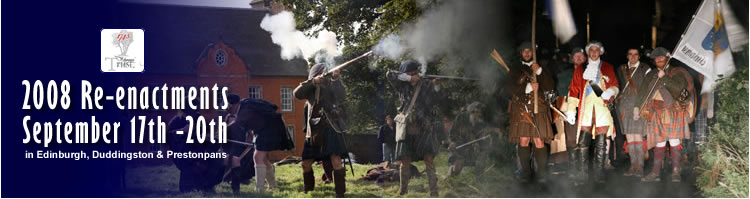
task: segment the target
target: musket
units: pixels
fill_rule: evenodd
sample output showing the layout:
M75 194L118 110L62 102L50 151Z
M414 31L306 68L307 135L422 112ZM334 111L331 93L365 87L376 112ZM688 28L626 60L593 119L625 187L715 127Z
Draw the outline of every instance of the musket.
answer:
M245 150L243 152L239 157L240 160L242 160L249 152L253 147L254 149L254 144L252 143L244 142L235 140L227 139L228 142L242 145L247 146ZM231 172L233 168L232 167L231 162L230 160L230 165L226 170L221 179L223 180L227 178Z
M487 135L482 137L468 142L460 145L456 147L456 149L460 149L461 148L469 145L482 140L489 138L492 135Z
M534 126L535 129L538 137L541 138L541 135L537 125L536 124L536 117L534 115L530 114L530 111L529 111L527 106L525 104L524 106L526 112L521 112L522 114L526 114L523 116L527 116L525 118L531 122L532 126Z
M554 106L551 104L549 104L550 108L556 112L558 114L564 118L567 118L567 116Z
M478 81L480 80L476 78L464 77L449 76L439 75L424 75L424 76L420 78L427 79L438 79L457 80L474 81Z
M640 113L644 113L644 110L645 106L650 99L656 86L657 86L659 81L662 78L658 77L658 71L656 71L657 73L657 80L654 81L654 83L651 87L646 97L640 106L640 110L639 108ZM666 71L669 66L669 61L671 60L671 56L667 61L667 63L663 70L666 74ZM647 111L646 112L647 114Z
M346 157L342 157L345 159L349 159L348 160L350 167L352 175L353 176L355 176L354 172L353 165L350 154L347 148ZM340 139L344 142L344 146L347 146L346 141L346 139L344 137L345 134L344 133L340 133L341 136L342 134L342 139ZM345 164L344 162L344 167L342 168L345 168Z
M252 143L244 142L235 140L227 139L228 142L242 145L250 147L254 147L254 144Z
M545 97L545 101L549 106L552 110L553 110L558 114L564 118L566 118L568 117L557 108L555 106L555 101L553 101L557 98L557 94L553 91L545 91L544 93Z
M502 57L501 56L494 48L493 50L490 54L492 58L502 66L507 71L505 72L509 72L510 69L509 68Z
M357 57L338 65L331 69L327 72L322 74L321 76L329 76L331 75L333 71L339 70L340 71L347 67L349 65L359 60L372 54L373 53L372 50L369 51Z

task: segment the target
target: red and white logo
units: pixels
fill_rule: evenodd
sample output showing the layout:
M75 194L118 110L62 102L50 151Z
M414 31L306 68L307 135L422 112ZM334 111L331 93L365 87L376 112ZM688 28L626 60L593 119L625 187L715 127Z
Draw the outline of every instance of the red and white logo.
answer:
M144 72L144 31L141 29L101 29L101 72Z

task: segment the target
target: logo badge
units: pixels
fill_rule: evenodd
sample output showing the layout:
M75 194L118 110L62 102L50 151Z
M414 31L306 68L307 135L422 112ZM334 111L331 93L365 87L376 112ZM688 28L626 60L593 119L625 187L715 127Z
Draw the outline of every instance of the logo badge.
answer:
M144 72L144 31L141 29L101 29L101 72Z

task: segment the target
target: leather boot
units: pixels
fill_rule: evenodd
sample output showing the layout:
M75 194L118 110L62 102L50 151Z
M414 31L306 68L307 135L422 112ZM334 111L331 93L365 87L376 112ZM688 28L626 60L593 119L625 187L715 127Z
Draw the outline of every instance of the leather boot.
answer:
M231 175L232 176L231 181L231 187L233 194L239 194L240 192L241 178L239 174L240 172L240 167L236 167L238 168L232 168Z
M534 159L538 167L537 169L536 176L537 182L542 183L546 183L546 167L548 151L546 146L545 146L541 148L535 148L534 155Z
M346 174L345 169L341 168L343 169L334 170L333 173L333 181L334 181L336 197L341 198L345 197L346 187L345 176Z
M411 175L410 174L410 165L404 164L403 163L400 167L400 182L399 195L404 195L408 193L408 186Z
M303 177L304 191L306 194L309 190L310 191L314 190L315 184L315 178L314 173L312 170L308 172L303 172Z
M655 147L654 149L653 166L650 173L642 179L642 181L647 182L659 182L660 180L660 171L664 161L665 151L666 151L666 147Z
M674 147L670 147L670 153L673 170L672 168L672 174L671 176L672 182L679 182L681 181L680 170L681 148L682 149L681 145L678 145Z
M567 147L568 159L568 165L567 174L569 179L571 179L575 178L578 174L577 170L581 167L578 165L578 153L575 147Z
M577 151L579 160L578 162L579 166L579 175L576 181L576 184L581 184L588 181L588 176L590 172L589 168L590 154L589 152L590 148L589 148L591 141L591 132L581 132L578 142L578 147Z
M266 167L264 164L259 164L261 165L255 165L256 188L255 191L259 193L261 193L265 191L266 176L267 172Z
M604 173L604 169L606 162L607 157L606 156L606 135L597 135L595 140L595 160L593 164L593 169L595 181L598 183L604 183L605 178Z
M520 160L521 166L521 177L520 181L523 183L528 183L530 180L531 173L530 156L531 154L530 147L526 146L527 147L519 146L518 155Z
M427 169L426 167L427 172L428 182L430 190L430 196L433 197L437 197L440 195L438 194L437 179L436 172L428 167Z

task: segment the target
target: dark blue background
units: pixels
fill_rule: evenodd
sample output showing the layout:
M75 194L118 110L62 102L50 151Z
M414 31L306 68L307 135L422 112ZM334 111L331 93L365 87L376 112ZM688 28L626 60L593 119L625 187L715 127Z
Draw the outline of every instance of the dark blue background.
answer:
M98 122L121 122L118 144L51 144L48 150L77 151L83 150L90 154L90 150L120 150L129 135L129 119L126 112L116 108L113 103L104 103L104 110L81 110L80 91L81 80L88 80L95 86L102 86L106 95L114 95L116 86L127 86L115 82L125 78L139 74L100 73L100 29L105 28L138 28L136 27L121 27L115 23L119 19L133 16L115 16L113 11L117 9L117 2L110 1L4 1L2 8L2 81L2 112L2 197L96 197L119 196L124 172L125 160L94 160L50 159L24 159L24 151L33 151L44 148L39 144L23 144L22 140L25 136L22 124L22 118L30 114L32 121L47 122L54 122L60 119L64 122L89 121L92 115L96 115ZM21 85L22 80L29 80L32 84L36 80L60 82L67 79L71 84L71 106L69 110L62 110L58 106L57 110L21 110L26 88ZM140 13L127 13L136 16Z

